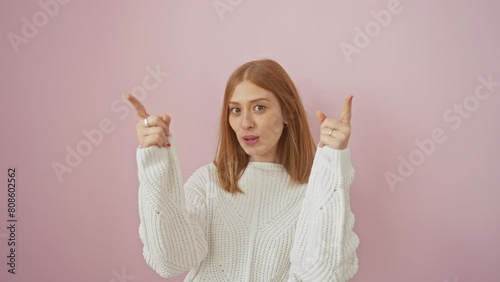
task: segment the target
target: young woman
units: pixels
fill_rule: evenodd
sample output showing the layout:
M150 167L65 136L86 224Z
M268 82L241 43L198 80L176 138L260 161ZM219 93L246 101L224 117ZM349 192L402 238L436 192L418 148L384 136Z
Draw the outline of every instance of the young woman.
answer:
M285 70L275 61L266 59L245 63L234 71L227 82L221 116L218 148L214 161L199 168L184 182L182 178L173 135L169 128L171 118L167 115L149 115L142 104L131 94L126 97L138 113L137 134L140 144L137 150L139 189L140 238L144 245L143 254L147 264L163 277L172 277L189 270L186 281L348 281L358 270L357 250L360 238L353 232L354 216L350 208L349 192L354 176L348 145L351 130L350 125L352 96L347 96L340 120L329 118L317 111L321 132L318 147L313 141L304 108L297 90Z

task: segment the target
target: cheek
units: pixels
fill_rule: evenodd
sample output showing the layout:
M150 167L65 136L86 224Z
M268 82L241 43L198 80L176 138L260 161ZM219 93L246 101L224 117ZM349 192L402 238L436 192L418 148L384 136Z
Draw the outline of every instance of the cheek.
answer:
M235 122L231 117L228 121L230 126L234 131L235 129Z
M280 114L278 113L273 113L268 119L267 124L268 130L271 132L269 133L275 137L275 138L281 136L281 135L283 128L283 122Z

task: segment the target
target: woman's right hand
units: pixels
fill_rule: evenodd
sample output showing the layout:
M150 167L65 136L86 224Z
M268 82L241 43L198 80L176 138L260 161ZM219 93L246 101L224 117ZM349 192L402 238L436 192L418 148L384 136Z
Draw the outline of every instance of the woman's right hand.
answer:
M168 136L170 136L170 132L169 128L171 119L169 115L165 114L160 116L154 115L151 116L147 113L145 108L136 97L130 94L126 94L125 97L134 108L139 119L136 125L137 132L137 136L139 140L140 148L146 148L155 145L159 147L165 146L169 147L170 145L168 140ZM150 126L148 127L145 122L145 118Z

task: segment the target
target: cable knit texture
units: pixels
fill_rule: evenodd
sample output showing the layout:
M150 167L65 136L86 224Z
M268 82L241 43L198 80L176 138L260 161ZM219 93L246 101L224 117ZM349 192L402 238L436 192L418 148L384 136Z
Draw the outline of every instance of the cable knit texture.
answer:
M358 270L357 248L360 240L353 230L355 218L350 208L349 190L354 178L354 170L351 164L349 148L338 150L327 147L317 148L308 184L294 184L285 169L278 163L250 162L238 183L244 194L229 194L218 185L215 167L212 162L196 170L184 183L176 152L174 136L170 136L171 147L159 147L137 148L137 159L139 183L139 211L140 219L139 234L144 246L143 255L148 265L162 277L173 277L189 270L185 281L329 281L337 282L348 281Z

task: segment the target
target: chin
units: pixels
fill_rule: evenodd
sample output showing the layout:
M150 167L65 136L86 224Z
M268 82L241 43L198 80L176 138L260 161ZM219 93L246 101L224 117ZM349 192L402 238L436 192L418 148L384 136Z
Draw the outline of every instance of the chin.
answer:
M257 153L256 155L257 151L256 150L252 148L248 148L242 147L245 153L251 157L259 156L258 155Z

